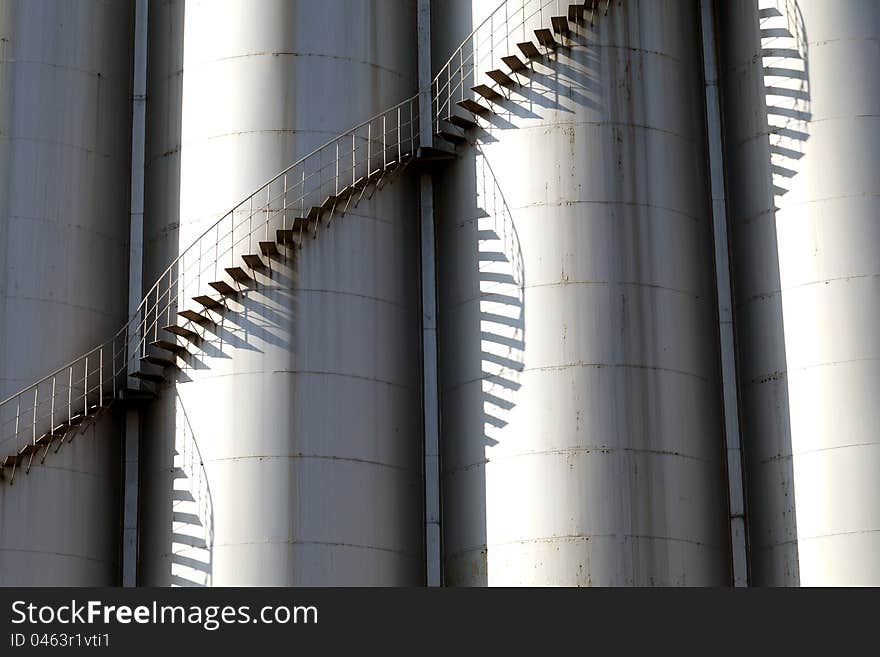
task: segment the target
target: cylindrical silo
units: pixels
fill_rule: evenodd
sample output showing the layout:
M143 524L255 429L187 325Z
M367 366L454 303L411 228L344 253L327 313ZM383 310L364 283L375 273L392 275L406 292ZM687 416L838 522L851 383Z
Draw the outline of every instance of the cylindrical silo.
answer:
M453 585L723 585L730 581L711 220L708 194L698 2L617 1L589 27L589 17L566 37L554 34L561 46L533 60L475 133L476 146L460 145L458 158L435 183L438 229L445 578ZM434 3L434 66L438 70L457 44L498 5L495 0ZM511 28L508 39L492 38L491 48L524 58L516 44L527 39L538 45L534 29L551 27L551 16L567 15L568 3L530 3L525 27L514 25L523 12L494 16L492 30Z
M204 348L161 393L147 413L143 428L140 571L142 583L152 585L417 585L424 579L421 552L420 402L417 209L412 181L403 177L341 217L289 259L273 265L274 286L249 290L232 299L216 325L208 328ZM281 0L175 1L150 4L144 256L146 287L192 240L254 189L322 143L417 92L415 2L387 0L318 3Z
M128 278L127 259L133 2L10 0L0 3L0 399L6 398L113 336L125 322ZM119 510L119 428L111 415L107 415L27 474L17 473L14 485L0 484L0 585L108 586L118 582ZM0 443L1 457L17 453L22 444Z
M880 585L880 404L880 344L876 330L880 317L880 46L880 5L872 0L829 3L818 0L756 0L718 3L722 42L722 78L733 275L738 346L743 443L745 447L753 582L762 585Z

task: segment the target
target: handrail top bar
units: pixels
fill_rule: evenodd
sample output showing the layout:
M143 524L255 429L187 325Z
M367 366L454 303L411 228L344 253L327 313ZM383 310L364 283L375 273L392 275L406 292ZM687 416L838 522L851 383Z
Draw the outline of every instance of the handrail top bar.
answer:
M325 142L286 168L245 196L189 244L169 265L157 278L155 282L143 296L141 301L121 329L110 339L31 384L0 401L0 407L33 390L64 371L78 364L87 357L111 345L131 327L137 323L142 311L146 312L145 306L164 278L192 248L230 216L242 205L295 168L322 151L380 118L406 105L418 101L419 94L416 94L382 111L342 133ZM411 125L418 125L418 121L413 120ZM134 357L126 357L126 362ZM115 371L112 376L116 376Z
M227 212L190 243L188 247L171 262L158 278L156 282L144 296L133 316L137 314L139 310L164 277L194 245L214 229L225 219L233 214L235 210L258 193L307 160L321 151L367 125L386 114L400 107L418 100L419 94L416 94L390 107L322 144L309 153L287 167L272 178L259 186L251 193L246 195Z
M464 47L486 24L492 20L499 11L507 5L510 0L505 0L495 9L477 26L473 30L468 36L464 38L460 44L449 58L438 71L432 82L432 86L438 81L443 71L451 65L453 60ZM546 5L553 4L557 0L535 0L541 8ZM529 4L529 0L522 0L522 6L523 10Z
M105 342L78 357L72 361L60 367L54 371L26 387L19 390L0 402L0 407L25 394L32 391L63 372L70 369L79 364L92 355L101 351L114 343L121 332L118 332L112 339ZM85 379L80 379L73 382L78 383Z

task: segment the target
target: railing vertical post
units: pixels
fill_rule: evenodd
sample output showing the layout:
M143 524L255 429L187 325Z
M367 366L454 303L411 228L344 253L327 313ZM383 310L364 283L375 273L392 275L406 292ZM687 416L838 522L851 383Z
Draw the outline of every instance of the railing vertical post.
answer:
M215 244L214 267L214 281L218 280L219 253L219 226L221 222L218 222L215 226Z
M167 295L166 316L166 325L172 325L171 315L172 295L174 286L177 281L172 281L172 272L174 271L174 267L168 271L168 291Z
M184 297L186 287L185 278L186 271L185 260L186 255L184 255L180 265L180 274L177 281L177 300L175 308L185 306ZM169 319L170 317L170 309L169 311ZM170 325L173 322L169 322Z
M464 75L463 52L462 48L459 52L459 66L460 88L460 100L464 100L464 92L465 80ZM450 97L450 112L451 110L452 99Z
M414 113L413 110L413 103L411 102L409 103L410 113L410 155L414 157L415 155L415 149L417 148L417 144L416 139L421 137L416 134Z
M489 47L490 57L487 70L494 68L494 11L490 18ZM475 61L474 79L475 85L479 74L477 68L478 62Z
M148 336L147 315L147 308L145 303L141 311L142 315L138 331L140 334L141 347L142 351L141 355L142 357L146 355L146 348Z
M356 136L354 132L352 132L352 190L354 190L354 186L356 182Z
M99 394L99 407L103 407L103 362L104 350L102 346L99 351L99 384L98 388Z
M372 122L369 122L367 128L368 128L367 143L367 157L366 161L367 163L366 174L368 178L365 182L365 186L369 181L369 177L372 173L371 154L371 144Z
M69 375L68 398L68 429L72 423L72 400L73 402L72 393L73 369L72 364L69 369Z
M335 165L334 196L338 196L339 192L339 153L339 143L337 140L335 143Z
M397 111L397 129L398 151L398 165L402 164L402 145L401 120L401 110L399 105Z
M510 17L507 12L508 7L506 1L504 4L504 41L503 48L506 50L510 45Z
M302 166L302 175L300 199L300 215L303 219L306 215L305 207L306 195L305 187L306 181L305 161ZM301 222L300 235L300 248L302 248L304 241L303 239L304 233L305 222Z
M386 130L386 115L383 114L382 119L382 141L383 153L382 157L383 163L383 172L387 165L387 159L386 155L387 151Z
M201 238L198 242L199 246L198 248L197 265L197 270L196 293L200 294L201 288L202 258L202 242Z
M55 406L56 384L56 377L57 376L53 375L52 380L52 388L50 404L50 426L49 431L50 435L54 435L55 419L54 420L55 412Z
M85 357L84 378L84 416L87 417L88 415L88 356Z
M36 425L38 392L39 386L34 388L35 390L32 431L32 444L27 465L26 474L29 473L32 463L34 454L36 451L37 438Z
M19 432L20 424L21 399L21 398L17 396L16 401L16 408L15 431L15 437L17 442Z
M38 398L39 384L34 389L34 402L32 418L32 438L33 446L36 447L36 423L38 407Z
M286 230L287 204L287 174L285 173L283 177L283 187L282 210L282 229Z
M117 354L115 347L113 352L112 373L112 396L115 401L117 395L117 377L118 375L116 362ZM122 349L121 349L120 353L123 359L123 365L126 361L129 347L128 333L129 325L127 324L124 329ZM116 340L114 337L114 345Z

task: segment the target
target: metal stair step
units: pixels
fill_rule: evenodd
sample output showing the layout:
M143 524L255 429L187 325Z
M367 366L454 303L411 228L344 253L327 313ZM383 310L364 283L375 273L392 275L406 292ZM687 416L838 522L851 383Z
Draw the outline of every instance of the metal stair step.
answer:
M260 255L252 254L242 255L242 258L248 267L255 270L259 270L266 269L266 265L262 259Z
M163 330L179 336L191 341L196 341L200 339L200 336L196 332L181 326L174 324L163 327Z
M337 196L337 200L341 201L345 200L353 194L355 190L351 185L347 185L340 190Z
M164 368L177 367L176 361L150 354L149 354L140 358L140 362L146 363Z
M70 422L65 421L55 427L53 431L45 434L47 436L53 435L56 439L82 422L82 416L75 416L71 418ZM78 421L77 418L81 418Z
M157 398L157 395L151 391L142 389L127 388L119 391L119 398L121 401L134 402L150 401Z
M292 229L277 229L276 232L276 243L284 245L289 245L294 243L294 237Z
M277 247L277 243L272 241L261 241L259 243L260 251L264 256L269 257L278 256L280 253Z
M487 113L491 113L491 109L483 105L472 99L465 99L458 102L457 105L470 112L476 115Z
M163 383L168 381L164 376L157 374L140 371L134 372L128 375L134 378L145 381L155 383Z
M194 296L192 299L207 309L214 309L223 307L223 304L219 301L209 296L205 295Z
M196 311L189 309L178 312L178 315L198 324L213 324L214 322L211 318Z
M584 4L573 4L568 6L568 17L569 21L576 23L580 23L584 22L584 16L586 8Z
M241 267L235 266L225 268L226 273L235 281L239 283L246 283L252 280L249 274Z
M541 45L549 49L556 49L560 44L555 39L551 30L547 28L540 28L535 30L536 37Z
M307 217L308 221L317 221L320 217L322 213L322 208L318 206L314 206L310 208Z
M501 58L504 63L512 72L516 73L527 70L527 65L516 55L508 55Z
M419 163L428 164L438 162L450 161L457 158L456 154L440 148L430 147L419 147L418 154L415 160Z
M455 126L465 130L472 129L478 127L478 124L474 121L458 114L451 114L443 120Z
M446 128L442 127L439 131L433 134L435 137L446 141L453 144L459 144L466 141L464 135L451 128Z
M310 219L307 217L296 217L293 221L292 230L294 231L309 230Z
M568 18L565 16L551 16L551 22L554 32L563 36L566 37L570 34L570 28Z
M127 406L138 406L152 401L158 398L157 394L147 389L126 388L117 392L117 402Z
M527 41L516 44L517 46L527 59L539 59L543 57L541 53L532 41Z
M223 295L234 295L238 292L231 285L224 281L216 281L214 282L210 282L209 285L218 292Z
M767 18L782 17L783 15L778 9L774 7L762 9L759 10L759 18Z
M472 87L472 91L491 101L495 101L503 97L499 92L492 88L484 84L479 84Z
M19 451L19 457L28 456L33 453L37 453L39 446L32 443L28 441Z
M331 195L326 198L321 205L321 209L325 211L329 211L333 209L337 202L337 198L335 195Z
M149 344L155 348L171 352L171 353L176 354L187 352L186 347L175 342L159 339Z
M51 442L56 439L60 439L63 435L56 432L54 433L44 433L41 437L37 439L37 446L45 446Z
M504 86L516 86L516 81L500 69L487 71L487 76L497 83Z
M352 193L359 192L366 186L369 184L369 178L366 176L362 176L355 181L351 186L352 190Z

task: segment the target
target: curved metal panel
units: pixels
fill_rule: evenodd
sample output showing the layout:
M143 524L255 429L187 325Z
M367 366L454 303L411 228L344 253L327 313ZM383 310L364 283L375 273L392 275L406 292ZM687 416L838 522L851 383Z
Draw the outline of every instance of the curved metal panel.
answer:
M738 337L743 428L751 522L750 539L754 583L768 585L880 585L880 474L880 406L880 348L875 329L880 318L880 204L876 189L880 178L880 6L870 0L834 3L811 0L761 0L757 3L722 3L723 71L732 253Z
M201 354L189 362L147 417L144 427L141 564L142 583L158 585L415 585L422 581L417 230L414 190L406 178L396 181L307 241L294 258L274 260L207 331ZM244 195L323 142L416 92L415 7L413 2L227 2L168 2L151 6L145 226L145 280L151 282L182 249Z
M12 0L0 4L0 398L4 398L113 335L126 317L132 34L133 6L131 2ZM18 473L14 486L0 485L0 585L109 585L118 581L118 426L107 416L28 474ZM1 455L16 454L21 445L0 444Z
M466 150L437 182L435 200L439 226L444 542L447 583L465 585L718 585L730 582L726 519L711 215L708 193L698 12L694 3L652 1L615 3L593 28L583 24L552 53L535 61L488 117L475 150ZM440 40L457 41L495 7L495 2L457 3L453 9L445 2L435 4L434 31ZM550 13L546 11L504 42L491 45L518 54L516 43L534 36L533 29L550 26Z

